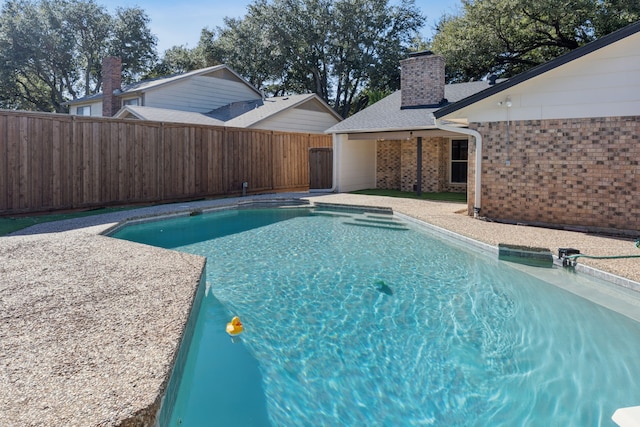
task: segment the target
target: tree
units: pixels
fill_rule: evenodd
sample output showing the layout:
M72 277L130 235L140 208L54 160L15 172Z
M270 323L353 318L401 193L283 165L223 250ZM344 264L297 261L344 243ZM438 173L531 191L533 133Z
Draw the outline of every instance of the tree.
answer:
M31 110L65 112L64 102L78 97L97 93L101 88L101 60L106 55L122 56L126 81L142 73L155 62L155 39L147 27L149 20L140 8L118 9L116 16L109 15L104 7L98 5L92 0L10 0L5 2L0 13L0 107Z
M248 8L248 13L244 19L224 18L225 27L211 33L212 38L208 40L201 38L200 42L203 46L203 50L207 53L207 61L212 62L225 63L246 78L251 84L260 89L265 89L270 81L283 81L287 65L282 53L285 46L279 44L268 35L271 30L265 25L274 26L269 22L273 17L273 11L269 8L264 0L259 0ZM277 87L272 92L278 92Z
M103 58L108 55L108 47L105 42L110 37L112 18L103 8L92 2L63 6L69 28L73 29L69 35L71 40L75 37L76 45L68 47L77 52L77 66L83 77L77 84L77 92L86 95L95 93L100 90L101 78L101 63ZM75 91L69 94L75 97Z
M107 40L109 55L118 56L122 59L123 75L123 83L129 83L135 81L150 70L155 64L157 60L156 46L157 40L148 27L150 19L142 9L136 7L132 8L116 8L111 38Z
M455 16L443 16L439 23L432 44L433 50L447 58L447 76L449 81L465 81L482 78L489 74L510 77L585 44L626 25L640 18L640 3L634 0L462 0L462 14Z
M0 19L0 61L2 68L0 75L2 79L1 87L8 92L2 94L2 106L45 110L51 112L53 106L60 106L64 100L62 92L75 93L73 83L77 78L73 55L73 39L68 30L62 23L62 11L49 2L40 6L25 0L5 2Z
M208 40L200 38L207 60L228 64L246 78L255 86L271 94L280 95L291 93L316 93L345 117L365 105L359 98L367 88L370 93L399 89L399 59L405 56L424 22L424 18L416 7L413 0L401 0L399 5L393 6L386 0L257 0L248 7L248 14L243 19L225 19L225 27L211 33Z
M204 68L208 66L202 56L198 54L198 49L190 49L185 46L174 46L164 52L162 59L156 64L151 72L144 77L147 78L152 78L174 74L182 74L194 70Z

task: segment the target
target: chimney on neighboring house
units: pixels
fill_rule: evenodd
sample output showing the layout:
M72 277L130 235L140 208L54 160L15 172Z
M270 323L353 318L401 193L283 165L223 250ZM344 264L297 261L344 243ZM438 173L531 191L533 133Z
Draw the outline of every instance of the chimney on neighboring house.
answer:
M119 111L120 107L120 99L114 95L114 91L121 89L122 71L122 62L120 57L105 57L102 62L103 94L102 111L102 115L106 117L111 117Z
M431 51L424 51L410 54L408 58L400 61L401 71L401 108L413 108L427 106L438 106L444 99L445 75L445 62L443 57L432 53Z

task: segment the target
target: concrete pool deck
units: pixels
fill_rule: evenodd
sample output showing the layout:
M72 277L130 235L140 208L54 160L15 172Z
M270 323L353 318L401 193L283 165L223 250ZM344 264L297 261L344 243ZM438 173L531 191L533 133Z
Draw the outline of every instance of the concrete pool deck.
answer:
M492 246L502 243L549 248L555 254L559 247L574 247L586 255L640 255L631 239L605 237L576 232L485 222L457 213L467 207L462 204L346 194L292 193L172 204L36 225L0 239L0 313L0 417L6 425L36 426L67 425L152 425L165 389L205 263L204 258L118 240L100 235L125 220L178 213L272 200L283 203L299 199L327 203L383 207ZM596 260L579 258L579 263L640 283L640 259Z

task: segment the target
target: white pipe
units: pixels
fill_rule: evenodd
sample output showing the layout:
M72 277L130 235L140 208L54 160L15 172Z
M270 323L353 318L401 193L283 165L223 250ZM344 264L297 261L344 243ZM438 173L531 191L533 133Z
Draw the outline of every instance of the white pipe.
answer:
M309 189L309 193L323 193L328 192L332 193L336 190L338 178L338 168L339 164L338 147L337 140L339 139L335 132L332 136L333 158L333 163L332 186L330 189Z
M476 142L475 163L475 182L474 217L478 218L481 208L481 177L482 155L482 137L479 132L472 129L459 127L445 124L434 117L435 126L439 129L452 132L465 134L474 137Z

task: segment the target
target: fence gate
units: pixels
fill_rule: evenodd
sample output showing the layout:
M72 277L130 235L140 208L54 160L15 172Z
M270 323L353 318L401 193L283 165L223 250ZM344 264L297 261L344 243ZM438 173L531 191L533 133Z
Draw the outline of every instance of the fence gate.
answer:
M328 189L332 187L333 163L333 150L330 148L310 148L309 153L309 177L310 181L309 186L310 189Z

